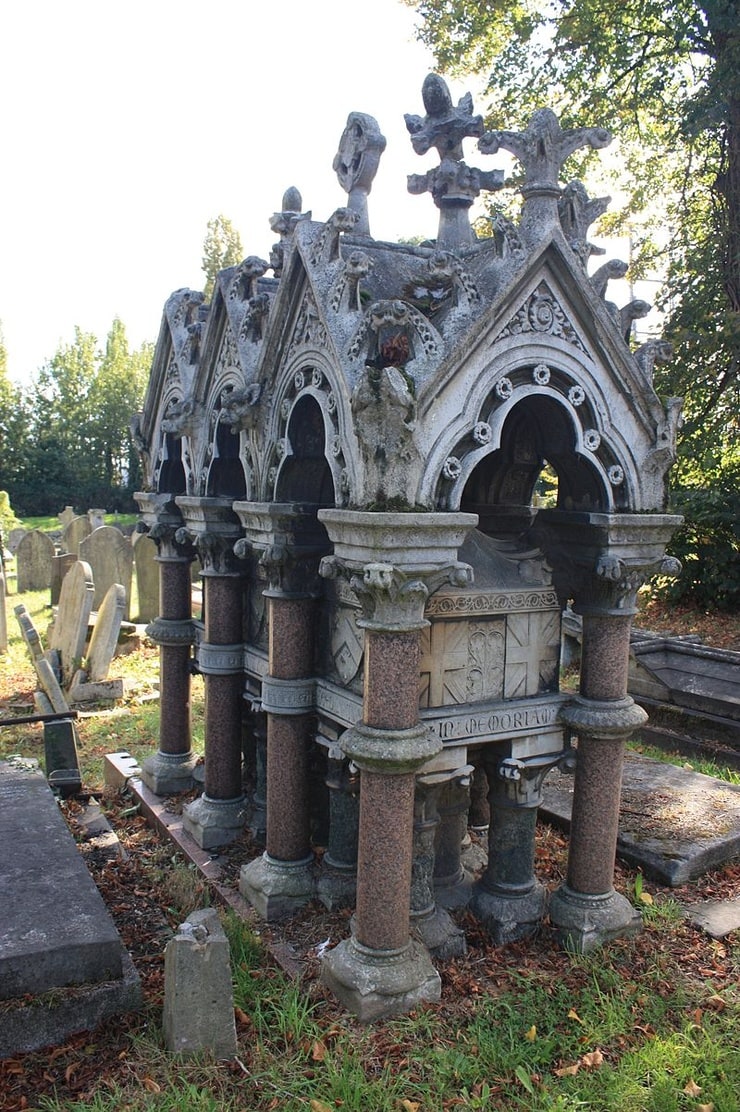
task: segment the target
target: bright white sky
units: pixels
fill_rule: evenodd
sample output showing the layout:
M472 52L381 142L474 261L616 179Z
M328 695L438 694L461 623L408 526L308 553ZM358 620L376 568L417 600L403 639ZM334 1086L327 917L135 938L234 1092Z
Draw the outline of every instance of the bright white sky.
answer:
M207 221L223 213L238 227L245 253L266 257L276 237L267 224L288 186L296 184L316 218L325 219L346 200L331 165L350 110L375 115L388 142L370 198L370 230L377 239L436 234L437 214L430 197L413 197L406 192L406 174L422 172L437 159L413 154L402 113L422 113L421 84L432 66L431 56L414 38L415 14L398 0L204 0L22 0L4 5L0 43L3 167L0 200L0 314L12 379L26 382L62 343L72 342L75 324L104 340L115 315L123 319L131 344L157 338L164 300L178 287L202 288L201 256ZM450 84L455 100L467 90Z

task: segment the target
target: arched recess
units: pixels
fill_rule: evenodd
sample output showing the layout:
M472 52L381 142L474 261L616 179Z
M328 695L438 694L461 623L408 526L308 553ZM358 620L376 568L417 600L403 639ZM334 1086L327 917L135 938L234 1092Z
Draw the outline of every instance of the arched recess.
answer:
M244 500L247 496L246 480L243 466L240 456L240 436L238 430L234 431L228 423L220 420L220 406L215 412L216 421L212 443L212 460L209 468L206 495L211 496L222 496L237 500Z
M576 450L576 433L565 408L547 396L533 395L522 400L508 414L502 430L499 448L483 458L471 474L462 493L460 510L479 513L481 530L491 535L509 535L526 527L534 517L533 495L540 475L547 461L557 476L557 509L609 512L610 499L599 470L583 453Z
M187 493L187 479L182 457L182 441L172 433L166 433L163 439L161 453L161 464L157 481L157 490L161 493L169 493L173 495L182 495Z
M311 394L305 394L297 400L290 415L286 435L289 446L289 453L283 460L277 479L275 496L276 502L303 502L326 506L335 506L335 493L332 475L326 456L325 431L324 418L319 404Z

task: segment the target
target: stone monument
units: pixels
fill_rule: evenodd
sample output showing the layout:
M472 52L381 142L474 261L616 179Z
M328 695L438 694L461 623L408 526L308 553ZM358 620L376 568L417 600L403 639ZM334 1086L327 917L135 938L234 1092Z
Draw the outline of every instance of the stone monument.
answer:
M313 219L292 187L269 223L280 237L267 262L253 255L218 274L210 306L198 292L180 289L167 300L143 410L131 424L142 458L141 525L158 547L161 612L148 628L161 647L161 748L145 765L146 781L158 792L190 788L189 668L199 669L206 683L205 791L184 808L184 824L203 849L236 839L245 823L264 834L265 852L241 867L240 890L266 920L289 914L314 898L355 906L352 934L323 958L323 979L351 1011L367 1021L439 996L435 958L463 952L466 940L447 910L468 903L497 943L527 937L547 919L563 944L581 951L636 929L632 908L612 887L624 741L645 717L626 694L630 626L638 586L657 571L669 572L664 548L680 519L667 513L665 477L674 455L680 401L657 398L650 373L657 346L630 347L629 326L645 304L606 301L609 280L627 270L618 260L590 272L589 226L606 209L606 198L590 199L580 182L562 182L563 163L578 148L604 148L611 136L599 127L563 129L554 113L542 108L519 130L487 132L468 95L454 105L443 79L430 74L422 89L423 114L405 116L414 151L439 153L439 166L408 178L411 193L429 192L440 212L437 241L419 246L376 241L370 234L369 193L386 141L373 117L351 112L333 164L347 201L323 221ZM568 877L551 899L534 872L534 829L545 776L556 767L576 770ZM521 216L517 222L497 217L487 238L474 233L469 210L480 193L507 187L502 170L467 165L463 145L476 139L483 158L505 149L521 162ZM568 602L584 621L579 694L559 690L560 615ZM488 864L473 886L461 859L472 781L476 823L488 822ZM192 616L189 564L196 559L204 574L204 621ZM547 462L558 478L554 505L541 508L536 486ZM319 864L314 845L328 846Z

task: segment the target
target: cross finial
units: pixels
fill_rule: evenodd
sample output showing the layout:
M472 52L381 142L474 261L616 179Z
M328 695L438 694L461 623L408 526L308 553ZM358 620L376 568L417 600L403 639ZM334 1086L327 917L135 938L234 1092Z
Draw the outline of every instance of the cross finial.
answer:
M416 194L430 192L440 212L437 241L440 246L452 249L475 242L467 212L482 189L500 189L503 184L503 173L499 171L482 171L467 166L463 160L462 140L467 137L480 137L483 133L483 116L473 114L472 96L467 92L454 107L446 82L438 75L429 73L423 84L422 95L426 116L406 114L405 121L415 153L422 155L435 147L440 157L440 165L423 175L409 175L408 190Z
M386 146L386 140L380 131L377 121L372 116L353 111L348 117L345 129L340 139L339 148L333 162L333 166L341 186L348 194L348 208L357 214L359 218L354 230L357 235L370 235L367 206L367 198L379 165L380 158Z

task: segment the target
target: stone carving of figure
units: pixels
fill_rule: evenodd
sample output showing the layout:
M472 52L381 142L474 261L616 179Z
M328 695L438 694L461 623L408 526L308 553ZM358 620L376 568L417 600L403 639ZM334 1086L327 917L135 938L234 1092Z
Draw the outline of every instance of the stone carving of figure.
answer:
M416 425L416 402L406 378L400 369L394 366L376 367L366 366L350 401L365 470L364 488L367 499L378 501L396 498L408 501L410 470L420 457L412 436Z

